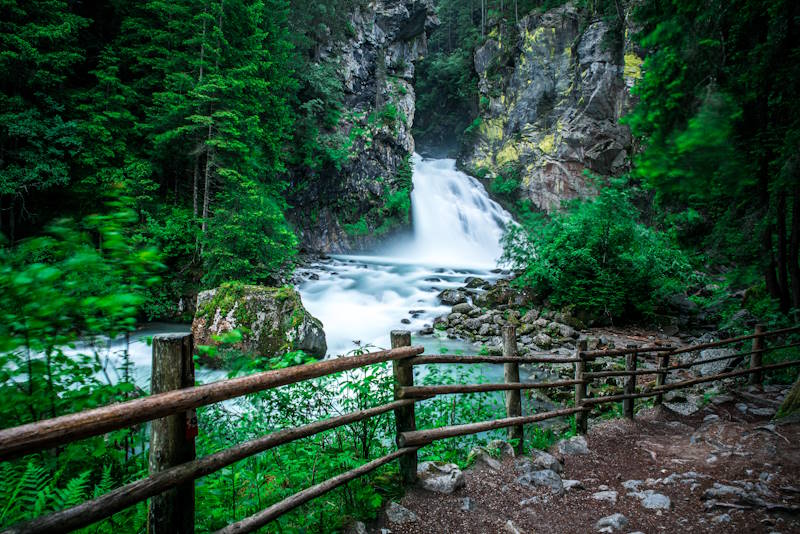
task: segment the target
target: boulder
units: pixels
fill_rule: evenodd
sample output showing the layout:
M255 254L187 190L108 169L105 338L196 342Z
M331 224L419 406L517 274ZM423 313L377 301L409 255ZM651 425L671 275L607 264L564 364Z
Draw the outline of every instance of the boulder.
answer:
M588 444L583 436L575 436L567 440L558 441L558 453L565 455L578 455L589 454Z
M522 316L521 321L523 323L532 323L538 319L540 313L538 309L532 309L528 311Z
M616 513L602 518L596 523L595 527L597 530L601 530L605 528L610 528L614 531L623 530L628 524L628 519L624 515L619 513Z
M452 307L452 313L467 314L472 311L476 307L466 302L462 302Z
M550 488L551 492L559 494L564 492L562 480L558 474L551 470L538 470L536 471L528 471L517 477L516 482L519 484L532 487L537 486L544 486Z
M618 492L611 490L602 491L596 492L592 494L592 499L599 501L609 502L611 504L616 504L618 497Z
M270 357L294 350L301 350L314 357L325 357L327 346L322 323L306 310L297 291L289 287L271 287L228 283L214 289L201 292L197 298L197 310L191 327L195 345L219 345L214 338L238 328L242 333L241 339L232 344L231 348L247 353Z
M730 359L703 364L693 368L695 372L701 376L707 376L721 373L732 367L737 359ZM700 351L698 359L703 360L731 356L737 351L727 348L720 348L718 349L708 349Z
M497 459L493 457L487 449L483 447L475 447L470 450L467 460L469 462L473 461L477 464L482 464L493 470L498 471L502 468L502 464Z
M552 455L546 452L539 450L532 450L532 460L533 466L539 469L549 469L557 473L561 473L563 470L561 463Z
M360 521L356 521L351 524L344 530L345 534L367 534L366 525Z
M663 494L654 492L651 490L646 490L644 498L641 499L644 508L649 509L671 509L671 501L669 497Z
M483 288L489 285L489 283L482 279L477 277L469 277L465 279L465 287L469 289L474 289Z
M418 519L415 513L395 502L391 502L386 509L387 520L391 523L400 524L404 524L416 522Z
M451 306L467 302L467 297L466 293L460 290L456 289L446 289L438 294L438 297L443 304Z
M462 472L456 464L429 461L419 464L417 471L419 482L423 489L439 493L450 494L459 488L465 486L465 480Z
M455 312L447 316L447 324L453 326L461 323L464 317L465 316L461 313Z
M510 443L498 439L496 439L491 441L487 444L486 448L492 451L497 451L501 457L506 457L515 458L515 453L513 448Z
M546 334L540 333L533 337L533 343L540 348L546 350L552 348L553 344L552 338Z

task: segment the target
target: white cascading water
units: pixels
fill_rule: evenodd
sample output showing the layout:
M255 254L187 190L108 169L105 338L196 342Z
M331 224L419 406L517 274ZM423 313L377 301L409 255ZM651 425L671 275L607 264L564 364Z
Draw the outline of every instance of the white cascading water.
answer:
M494 269L501 254L500 239L512 218L501 206L490 198L482 184L476 179L455 169L455 161L451 159L424 160L415 153L414 160L413 188L411 196L414 237L412 244L399 252L419 263L453 266L465 266Z
M502 251L499 241L512 218L502 207L491 199L479 181L455 169L455 161L450 159L425 160L414 154L412 206L413 237L388 246L377 255L339 256L309 266L299 274L305 279L298 287L305 307L324 324L330 355L345 354L357 347L354 342L377 347L386 347L389 343L389 331L403 327L414 332L432 323L433 318L450 310L438 302L437 294L444 289L459 287L469 275L493 281L498 275L493 272ZM414 341L425 343L424 337Z

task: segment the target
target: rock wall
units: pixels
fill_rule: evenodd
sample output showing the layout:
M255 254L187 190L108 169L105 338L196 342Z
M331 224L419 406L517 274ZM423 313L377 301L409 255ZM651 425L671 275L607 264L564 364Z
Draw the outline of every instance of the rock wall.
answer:
M355 11L351 18L351 35L348 41L330 44L323 52L323 58L332 56L339 59L345 98L345 113L338 126L344 147L351 154L342 168L311 181L311 186L293 201L297 208L291 216L300 237L301 248L314 252L341 252L366 249L387 235L409 225L411 178L409 159L415 148L411 130L415 111L415 95L413 87L414 62L426 53L427 34L438 25L432 0L377 0Z
M556 209L562 200L591 195L595 190L584 175L584 169L603 176L618 175L628 170L632 141L629 129L618 122L632 104L630 89L640 73L641 61L628 41L626 23L614 28L603 20L583 21L577 9L569 4L542 14L533 13L521 20L517 27L499 26L492 29L488 40L474 55L475 68L479 77L480 109L480 124L474 128L472 141L460 160L460 165L472 175L491 177L499 173L506 177L516 171L521 179L520 195L530 199L537 208L547 211Z

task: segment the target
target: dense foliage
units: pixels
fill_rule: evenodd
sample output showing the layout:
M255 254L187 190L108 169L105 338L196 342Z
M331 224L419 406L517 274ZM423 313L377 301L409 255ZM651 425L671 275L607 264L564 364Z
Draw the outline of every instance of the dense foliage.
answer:
M800 307L800 183L798 159L800 152L800 75L795 63L800 55L800 4L789 0L667 1L641 2L633 14L643 27L638 37L647 54L643 66L643 76L634 89L640 102L627 121L646 148L636 159L635 175L652 187L667 223L679 225L686 246L711 252L711 262L729 268L742 285L757 284L759 275L768 294L778 301L782 313Z
M311 5L295 0L231 0L124 3L107 1L91 4L45 0L32 2L14 1L4 4L0 32L0 230L12 243L37 233L56 217L80 218L95 212L103 196L113 191L125 195L137 216L128 233L136 242L162 250L167 268L164 283L149 293L145 312L152 317L171 315L179 298L231 278L251 282L273 281L291 269L297 241L285 218L291 189L304 186L290 177L335 167L346 154L345 141L329 133L341 114L342 89L335 59L320 54L327 41L347 36L350 13L360 0L328 0Z
M596 198L575 202L563 212L555 214L548 220L543 219L513 228L505 238L505 259L519 273L516 283L532 288L540 298L547 300L552 307L571 309L589 322L598 320L611 321L651 314L661 301L684 287L689 268L685 257L664 235L637 221L638 212L629 199L629 193L618 185L604 187Z

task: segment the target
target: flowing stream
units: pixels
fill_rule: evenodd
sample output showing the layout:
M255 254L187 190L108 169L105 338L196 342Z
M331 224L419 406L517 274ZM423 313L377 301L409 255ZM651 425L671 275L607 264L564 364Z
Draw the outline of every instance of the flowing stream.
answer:
M415 333L451 308L439 304L437 296L441 290L462 286L466 277L475 276L491 281L498 278L497 263L502 251L499 241L512 218L500 205L491 199L479 181L455 169L455 161L451 159L424 160L416 154L413 159L412 223L413 233L369 255L336 255L308 266L299 272L304 281L297 285L304 304L311 313L322 321L326 333L329 355L345 354L359 346L388 347L391 329L407 329ZM427 350L476 351L466 343L430 336L414 336L413 343L425 345Z

